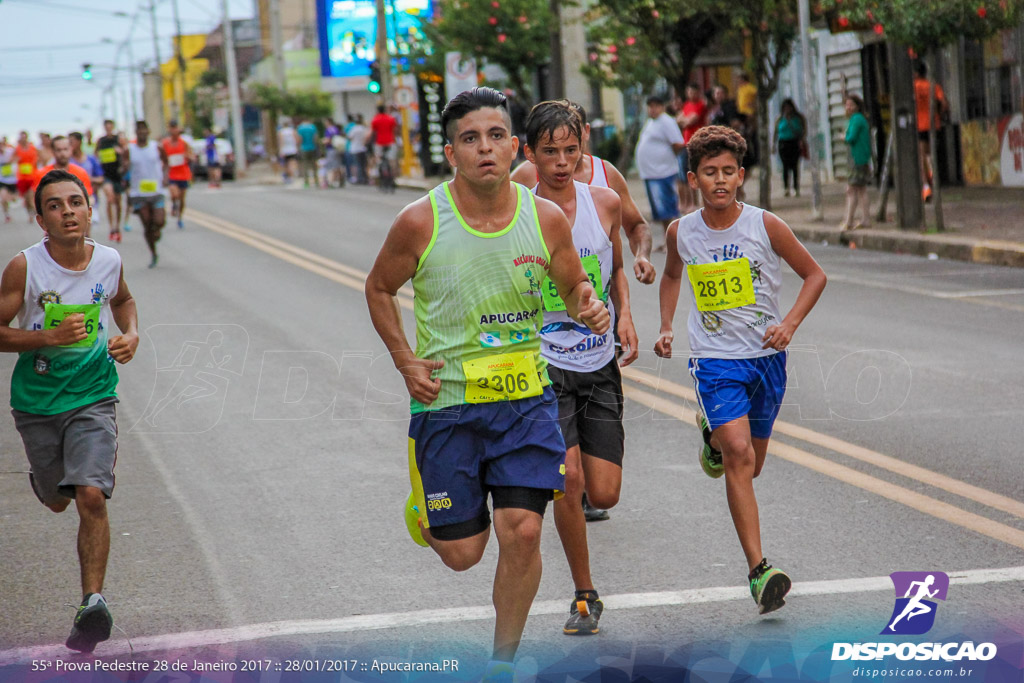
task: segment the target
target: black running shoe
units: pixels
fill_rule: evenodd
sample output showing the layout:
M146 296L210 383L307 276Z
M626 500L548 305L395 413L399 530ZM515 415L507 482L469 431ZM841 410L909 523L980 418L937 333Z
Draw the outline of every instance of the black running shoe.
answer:
M71 632L66 642L67 648L91 654L99 642L107 640L110 636L113 623L113 618L102 595L95 593L87 594L78 609Z
M599 632L598 622L603 611L603 602L596 596L574 599L570 608L570 616L563 629L564 633L568 635L593 635Z
M596 508L590 505L585 493L582 495L582 504L585 520L588 522L609 520L610 516L607 510Z

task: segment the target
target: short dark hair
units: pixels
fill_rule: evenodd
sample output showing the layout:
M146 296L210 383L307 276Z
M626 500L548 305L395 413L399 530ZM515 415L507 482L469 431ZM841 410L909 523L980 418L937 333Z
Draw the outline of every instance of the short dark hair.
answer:
M148 123L144 120L137 120L135 123L135 127L138 128L139 126L143 126L147 128L148 129L149 128Z
M654 104L665 105L666 100L663 96L656 94L651 94L646 99L646 105Z
M113 120L109 119L105 119L103 122L104 125L108 124L113 125L115 125L115 122Z
M62 135L58 135L51 138L51 145L59 141L66 140L67 138L66 136Z
M579 117L582 125L584 128L587 125L588 119L586 111L584 107L578 103L569 100L565 100L568 104Z
M68 133L68 138L76 140L82 143L83 139L83 133L76 131Z
M44 188L55 183L66 182L74 182L82 192L88 206L90 206L89 195L82 181L77 177L68 171L55 169L50 171L43 176L35 190L34 197L35 210L37 214L42 214L42 196Z
M916 66L916 71L917 75L921 78L925 78L927 75L927 64L923 61L919 61Z
M385 113L386 111L386 106L383 104L378 104L376 108L377 112L380 113Z
M511 123L506 96L495 89L480 86L464 91L453 98L447 103L441 115L441 125L447 139L450 144L455 134L457 121L469 114L483 108L494 108L500 110L511 132Z
M179 127L179 123L176 119L173 119L169 120L168 125L169 128L174 127L176 128Z
M736 159L738 165L742 166L743 160L747 150L747 145L744 139L736 130L724 126L710 125L702 128L695 132L687 145L689 171L696 173L700 163L703 159L717 156L724 152L730 152Z
M554 100L539 103L532 108L525 120L526 142L533 150L545 135L553 137L556 131L563 127L568 127L570 136L575 136L582 144L582 131L583 125L577 112L570 102L566 100Z

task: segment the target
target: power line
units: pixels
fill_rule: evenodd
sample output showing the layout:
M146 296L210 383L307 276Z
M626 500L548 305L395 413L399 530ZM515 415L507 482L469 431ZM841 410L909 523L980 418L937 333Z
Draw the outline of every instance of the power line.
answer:
M49 45L43 46L36 45L19 47L0 47L0 53L44 52L51 52L60 50L92 48L93 47L101 47L109 45L115 47L121 43L110 41L99 41L97 42L70 44ZM134 39L130 42L136 43L150 41L148 37Z

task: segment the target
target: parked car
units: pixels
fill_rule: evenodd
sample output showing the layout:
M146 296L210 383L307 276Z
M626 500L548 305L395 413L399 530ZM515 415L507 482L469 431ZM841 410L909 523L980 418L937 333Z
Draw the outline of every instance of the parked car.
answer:
M192 171L195 177L207 177L206 143L205 138L194 139L190 136L182 135L188 143L193 153ZM235 160L232 143L226 139L218 137L215 142L221 165L223 179L235 179Z

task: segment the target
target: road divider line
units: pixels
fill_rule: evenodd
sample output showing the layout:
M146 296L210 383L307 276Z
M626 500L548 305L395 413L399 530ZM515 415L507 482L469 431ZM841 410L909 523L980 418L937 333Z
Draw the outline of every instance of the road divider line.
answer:
M824 458L783 443L771 441L768 448L769 453L832 478L891 500L936 518L1019 548L1024 549L1024 532L911 490L858 471ZM694 412L668 400L630 386L624 386L624 393L626 397L669 416L692 424Z
M132 640L134 653L174 651L249 642L270 638L306 635L350 633L494 619L493 606L487 605L353 616L318 620L294 620L254 624L228 628L141 637ZM611 595L601 598L614 611L669 606L684 606L750 600L749 590L741 585L658 592ZM851 593L893 591L893 584L888 576L796 582L788 599ZM0 667L26 665L35 660L71 659L80 656L60 644L23 647L0 651ZM1016 567L948 572L951 586L980 585L1024 581L1024 566ZM127 642L115 639L101 644L89 658L107 658L131 654ZM560 615L565 612L564 599L535 602L530 611L531 616Z
M915 480L986 506L1024 519L1024 503L996 493L874 451L794 424L778 420L773 428L777 432ZM631 367L622 369L622 376L641 385L682 398L696 405L696 395L693 389Z
M1024 311L1024 306L1010 304L1000 301L992 301L976 298L981 297L1017 293L1012 290L993 290L988 293L968 292L964 293L952 292L939 292L923 288L892 283L867 280L839 273L829 273L828 277L830 281L846 283L871 288L883 289L890 293L894 291L925 297L943 300L1002 308L1007 310Z
M194 221L205 227L218 233L244 241L251 246L255 245L245 240L257 240L276 249L270 250L257 247L269 254L278 255L279 251L308 260L311 265L319 265L356 279L362 283L356 288L362 291L368 273L334 260L296 246L268 235L255 231L206 213L193 210L189 213ZM413 297L413 292L410 287L405 286L398 291L400 296ZM308 267L311 272L321 273Z

